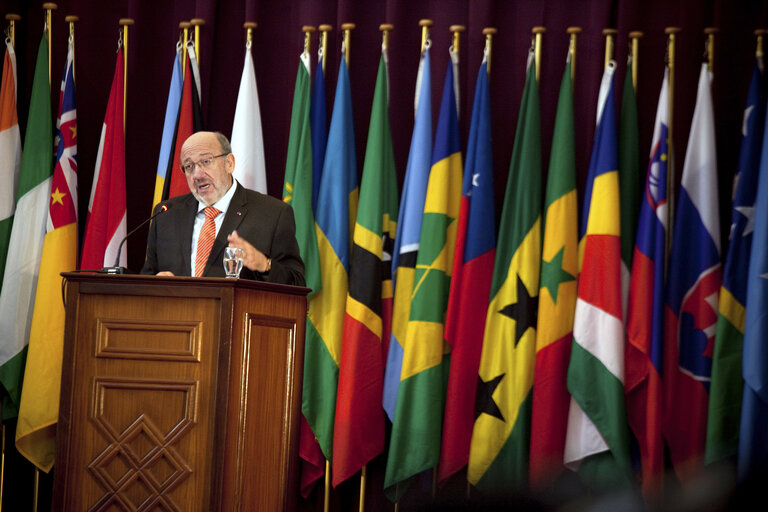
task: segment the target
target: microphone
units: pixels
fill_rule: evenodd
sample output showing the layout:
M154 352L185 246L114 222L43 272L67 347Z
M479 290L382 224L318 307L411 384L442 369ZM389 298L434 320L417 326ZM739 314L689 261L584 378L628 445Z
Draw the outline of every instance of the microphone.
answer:
M116 258L112 267L105 267L101 269L101 273L114 274L124 274L128 272L128 269L120 266L120 257L123 246L127 239L140 228L151 221L156 217L169 209L168 204L163 204L158 212L152 215L129 232L124 237L119 244Z

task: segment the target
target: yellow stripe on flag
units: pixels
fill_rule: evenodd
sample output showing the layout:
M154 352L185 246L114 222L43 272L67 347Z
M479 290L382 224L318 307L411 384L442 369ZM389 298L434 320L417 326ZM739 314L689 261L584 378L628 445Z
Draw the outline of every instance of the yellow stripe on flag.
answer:
M346 313L360 323L364 325L369 329L380 339L382 335L382 322L381 317L371 310L367 306L348 295L346 303Z
M721 287L720 291L719 306L719 313L723 315L726 319L742 333L744 333L745 327L745 308L725 287Z

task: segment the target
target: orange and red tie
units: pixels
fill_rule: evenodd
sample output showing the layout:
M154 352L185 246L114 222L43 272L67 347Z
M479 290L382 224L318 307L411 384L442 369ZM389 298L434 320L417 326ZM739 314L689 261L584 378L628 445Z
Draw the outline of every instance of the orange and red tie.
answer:
M207 260L214 242L216 229L214 219L221 212L213 206L207 206L203 211L206 217L198 238L194 277L201 277L206 266Z

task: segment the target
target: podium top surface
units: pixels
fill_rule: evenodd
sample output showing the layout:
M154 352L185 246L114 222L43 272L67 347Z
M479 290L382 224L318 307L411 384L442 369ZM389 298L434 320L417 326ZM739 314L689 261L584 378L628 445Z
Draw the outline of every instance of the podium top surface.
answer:
M256 290L282 294L306 296L311 290L308 288L296 286L243 279L224 278L220 277L159 276L130 274L118 274L71 272L65 272L61 274L67 281L101 285L147 286L156 287L172 287L185 286L201 288L211 288L224 289L229 288L249 290Z

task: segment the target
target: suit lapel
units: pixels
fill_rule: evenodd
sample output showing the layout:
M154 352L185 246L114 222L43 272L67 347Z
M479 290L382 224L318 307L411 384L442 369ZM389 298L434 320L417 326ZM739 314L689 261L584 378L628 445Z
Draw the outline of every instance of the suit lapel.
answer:
M192 237L194 229L194 223L199 203L191 193L182 206L183 210L180 214L182 218L181 241L181 258L185 272L183 275L193 276L191 268L191 255Z
M228 244L227 238L230 233L238 228L247 213L247 198L245 189L238 183L236 189L224 218L220 229L212 247L203 275L207 276L211 267L214 262L219 261L219 257Z

